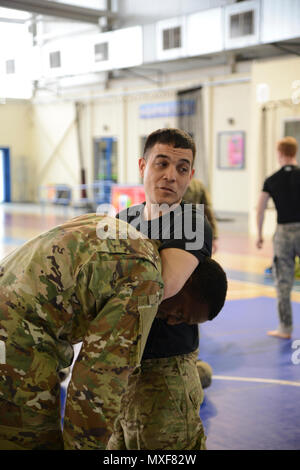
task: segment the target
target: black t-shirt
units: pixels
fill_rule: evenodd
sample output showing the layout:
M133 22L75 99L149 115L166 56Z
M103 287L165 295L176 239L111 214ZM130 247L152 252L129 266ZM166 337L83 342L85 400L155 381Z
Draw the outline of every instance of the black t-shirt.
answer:
M195 255L200 262L206 257L211 256L212 242L212 230L207 220L195 205L189 204L184 207L183 201L175 210L156 219L150 220L144 220L143 214L145 203L130 207L119 213L117 217L131 224L138 230L145 234L149 238L158 239L162 242L159 249L160 250L167 248L177 248L185 250ZM152 325L146 344L143 356L143 359L170 357L176 355L187 354L196 350L199 344L199 340L198 325L189 325L186 323L181 323L177 325L168 325L163 319L155 318Z
M282 224L300 222L300 167L293 165L285 165L278 171L266 179L263 186L263 191L269 193L273 200L277 211L277 223Z

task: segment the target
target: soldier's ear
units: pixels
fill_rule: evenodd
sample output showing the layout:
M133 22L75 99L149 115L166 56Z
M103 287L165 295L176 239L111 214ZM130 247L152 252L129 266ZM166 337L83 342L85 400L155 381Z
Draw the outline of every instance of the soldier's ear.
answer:
M144 177L144 173L146 166L146 161L144 157L143 157L141 158L140 158L138 163L139 165L139 171L142 178Z

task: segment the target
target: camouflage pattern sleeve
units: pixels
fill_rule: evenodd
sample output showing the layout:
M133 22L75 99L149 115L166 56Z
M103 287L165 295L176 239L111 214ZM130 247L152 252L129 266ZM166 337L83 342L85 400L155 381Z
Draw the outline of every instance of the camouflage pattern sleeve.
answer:
M84 450L105 449L113 428L113 424L119 413L121 397L125 389L129 372L131 368L140 363L146 340L153 320L162 297L162 283L160 273L154 265L147 260L139 259L123 259L110 257L103 272L103 276L99 277L89 270L83 273L82 285L88 283L90 292L93 297L99 298L98 292L104 292L113 287L106 284L105 273L116 273L113 289L106 301L98 303L94 319L90 321L83 337L83 345L74 367L67 398L63 433L65 449ZM82 295L79 287L77 294L80 304Z
M203 183L199 180L194 178L191 181L183 197L183 200L188 203L199 204L204 204L204 211L207 218L211 226L213 234L214 239L218 238L218 232L216 219L213 211L212 206L211 199L209 194Z
M219 238L218 237L218 232L216 219L212 208L212 205L210 196L205 187L203 187L202 199L201 203L203 203L204 204L205 214L211 226L213 234L213 239Z

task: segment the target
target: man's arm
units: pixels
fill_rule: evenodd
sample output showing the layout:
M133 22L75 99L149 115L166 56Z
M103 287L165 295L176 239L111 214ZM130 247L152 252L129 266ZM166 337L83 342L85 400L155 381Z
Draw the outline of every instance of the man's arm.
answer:
M260 249L262 248L264 240L263 241L262 234L262 230L264 218L264 215L270 195L269 193L262 191L260 195L257 207L257 216L256 218L258 235L256 243L257 248Z
M181 249L173 248L167 248L160 251L162 263L162 276L164 283L164 295L163 300L164 300L177 294L182 288L187 280L198 265L199 261L194 255Z

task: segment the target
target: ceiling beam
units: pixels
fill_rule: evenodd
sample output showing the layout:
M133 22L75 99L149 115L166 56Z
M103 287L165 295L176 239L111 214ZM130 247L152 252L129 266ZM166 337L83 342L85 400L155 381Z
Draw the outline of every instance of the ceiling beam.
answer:
M13 9L54 17L57 17L79 22L86 22L92 24L98 24L101 17L107 18L111 20L116 18L117 15L108 10L101 10L76 6L63 3L59 3L47 0L0 0L0 6Z

